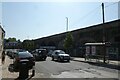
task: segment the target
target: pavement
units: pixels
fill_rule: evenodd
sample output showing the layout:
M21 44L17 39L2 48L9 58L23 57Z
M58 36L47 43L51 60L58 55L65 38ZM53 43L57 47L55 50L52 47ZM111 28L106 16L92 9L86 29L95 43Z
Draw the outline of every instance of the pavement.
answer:
M5 61L5 63L0 65L2 66L2 70L2 72L1 70L2 74L2 78L18 78L15 76L18 76L18 73L12 73L8 71L8 67L10 63L11 65L13 61L11 60L13 59L9 59L8 56L6 56ZM0 59L0 61L1 61L1 60Z
M18 73L14 72L12 73L8 71L8 68L9 64L10 64L14 61L11 59L7 56L6 55L5 63L3 64L1 64L1 58L0 60L0 80L1 80L1 78L17 78L18 77ZM119 65L118 66L119 62L120 61L114 61L110 60L109 63L106 63L105 66L102 67L110 67L111 69L111 65L118 67ZM82 62L89 63L89 61L85 61L85 59L83 58L76 57L72 57L72 60L75 61ZM103 63L102 61L104 60L100 60L99 62L96 62L96 60L91 60L90 62L102 65L104 65L100 63L102 62ZM40 74L36 74L33 78L37 78L41 76Z
M86 60L84 59L86 58L75 57L71 57L71 60L81 62L92 64L94 64L96 66L100 66L109 68L114 69L120 70L120 61L111 60L107 60L106 63L103 63L103 60L96 61L96 59Z
M85 58L76 57L72 57L70 58L74 61L86 62L101 63L103 63L103 60L96 61L95 59L87 60L85 61ZM120 61L110 60L106 61L106 64L109 64L119 66L120 62Z
M7 56L6 55L5 62L4 64L1 64L1 57L0 60L0 80L2 79L6 79L4 80L8 79L12 79L12 80L17 78L19 75L19 73L17 72L9 72L8 69L9 64L12 64L13 63L13 59L11 59ZM32 78L39 78L39 77L43 78L43 75L39 73L35 73L35 76ZM33 74L32 73L32 70L29 70L29 75Z

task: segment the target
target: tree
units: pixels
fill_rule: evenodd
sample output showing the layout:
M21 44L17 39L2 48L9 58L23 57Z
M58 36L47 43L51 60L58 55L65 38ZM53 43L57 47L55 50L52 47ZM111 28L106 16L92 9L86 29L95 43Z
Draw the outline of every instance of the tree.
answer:
M5 39L6 43L11 42L16 42L21 43L20 39L17 40L17 39L13 37L14 38L9 37L7 40L5 37L4 41Z
M30 40L24 40L22 44L23 45L23 49L29 50L33 50L35 47L34 41Z
M73 37L71 33L72 32L68 32L64 41L64 45L63 45L65 50L69 53L70 53L71 49L73 46Z
M21 43L20 39L18 39L17 42L20 43Z
M16 42L16 38L10 38L12 37L8 38L8 41L11 42Z

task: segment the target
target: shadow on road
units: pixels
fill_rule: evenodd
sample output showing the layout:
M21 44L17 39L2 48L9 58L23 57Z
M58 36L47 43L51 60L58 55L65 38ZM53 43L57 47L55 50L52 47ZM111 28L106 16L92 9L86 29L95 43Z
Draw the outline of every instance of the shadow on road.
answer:
M45 62L45 60L35 60L35 62Z
M70 63L70 61L62 61L54 60L54 62L63 63ZM53 61L52 59L51 61Z
M100 62L96 62L84 61L76 60L72 60L74 61L87 63L91 65L97 66L104 67L112 69L120 70L120 65L119 64L117 65L111 64Z
M87 62L92 65L104 67L112 69L120 70L120 65L109 64L100 62L99 63L95 62L97 63L93 62Z

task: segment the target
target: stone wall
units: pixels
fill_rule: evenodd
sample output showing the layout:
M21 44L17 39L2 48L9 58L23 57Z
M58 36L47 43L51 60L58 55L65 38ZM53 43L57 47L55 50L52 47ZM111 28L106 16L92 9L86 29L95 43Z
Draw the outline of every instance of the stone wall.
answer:
M1 57L2 52L3 50L3 46L4 48L3 42L5 34L5 32L1 26L0 24L0 59Z
M114 39L120 38L120 31L119 33L120 29L119 25L120 23L120 19L118 20L117 20L105 23L106 24L100 24L91 26L84 28L71 31L71 32L73 36L74 42L74 46L73 50L74 49L72 54L74 55L72 56L78 56L82 53L79 53L84 51L84 45L85 43L94 42L103 42L103 37L104 35L105 37L105 41L108 42L113 43L117 43L115 42L120 40L116 40ZM66 36L66 32L64 33L62 33L53 35L46 37L41 38L34 40L36 45L37 45L37 48L42 45L43 46L52 46L50 45L54 46L59 49L63 49L63 42ZM105 33L103 36L103 28L105 32Z

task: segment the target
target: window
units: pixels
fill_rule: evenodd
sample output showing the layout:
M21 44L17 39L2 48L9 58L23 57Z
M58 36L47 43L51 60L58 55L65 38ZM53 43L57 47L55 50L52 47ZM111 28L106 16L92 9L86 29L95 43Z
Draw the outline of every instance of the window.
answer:
M4 33L2 31L2 39L4 39Z

